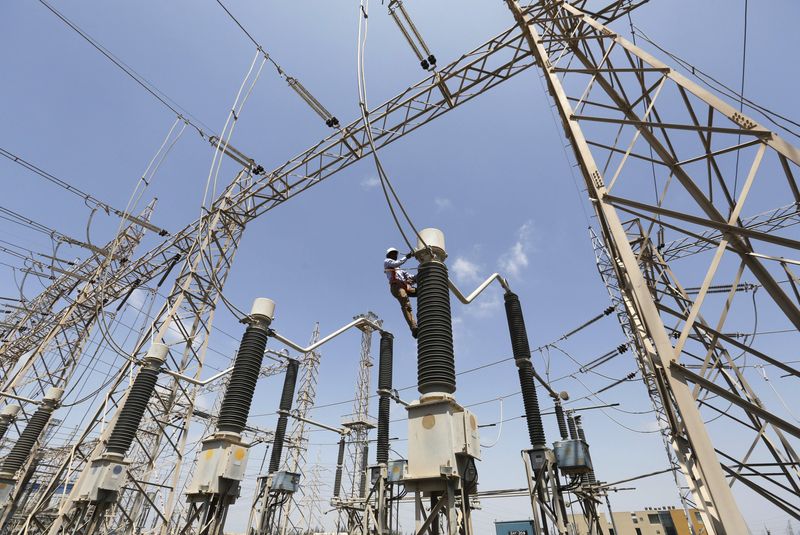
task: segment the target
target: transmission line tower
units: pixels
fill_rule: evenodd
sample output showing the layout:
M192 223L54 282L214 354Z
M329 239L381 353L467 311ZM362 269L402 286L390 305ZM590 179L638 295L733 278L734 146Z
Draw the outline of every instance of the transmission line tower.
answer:
M0 499L0 528L8 524L13 514L18 510L25 486L32 476L38 451L44 443L43 433L47 428L53 414L60 406L64 392L78 366L84 347L106 304L107 292L113 295L114 272L127 262L144 233L144 228L131 224L125 228L115 237L102 261L72 301L59 316L57 322L48 329L37 329L29 342L35 340L37 345L30 348L23 362L15 361L13 374L3 376L2 389L6 396L17 396L24 401L36 403L38 407L31 415L24 408L16 418L16 425L23 430L0 470L0 478L3 482L3 495ZM143 212L142 219L148 221L156 204L153 200ZM23 339L17 339L15 349L19 350ZM8 355L9 361L23 354ZM28 397L20 397L24 392Z
M513 0L506 0L531 46L581 172L629 321L640 357L663 408L672 447L710 533L747 534L747 527L730 488L737 482L794 517L800 513L795 499L798 492L798 459L794 449L800 430L773 411L767 410L736 368L726 346L734 347L796 376L799 372L775 357L740 342L722 332L744 274L762 289L762 304L794 326L800 327L797 294L789 294L778 280L787 277L789 267L783 258L795 256L800 243L778 230L770 233L743 225L743 208L753 206L759 213L787 197L800 202L796 176L800 152L778 136L636 46L581 9L582 3L543 1L526 10ZM703 254L693 255L691 266L668 265L647 242L656 226L671 235L708 242ZM699 407L756 432L750 448L745 453L716 449ZM728 276L730 292L722 306L712 306L711 283ZM645 232L628 233L620 213L639 219ZM687 292L676 278L678 269L699 285L693 293ZM646 198L653 191L642 187L641 178L652 175L657 186L655 202ZM727 411L714 405L712 396L736 409ZM767 453L769 460L765 465L752 461L755 456ZM782 184L786 194L772 196ZM699 373L693 372L689 364L698 364ZM769 177L769 191L762 183Z
M294 418L289 437L290 443L287 451L287 455L283 462L282 470L300 474L301 481L306 481L306 471L308 448L308 425L304 420L310 417L310 413L316 401L316 393L321 355L315 350L305 354L301 362L301 372L300 385L295 404L295 414L298 418ZM308 494L306 489L310 489L311 481L306 485L301 485L298 492L292 494L284 505L281 517L283 521L280 527L280 535L285 535L289 528L293 534L299 529L307 528L311 521L310 515L313 511L304 507ZM309 344L312 345L319 341L320 337L319 323L316 322Z
M372 336L375 328L365 324L362 328L361 348L352 415L345 419L343 426L351 431L347 444L347 454L344 461L343 472L349 483L348 498L340 503L339 524L346 524L348 533L354 534L362 531L361 520L366 508L366 494L369 484L367 471L369 454L369 431L375 428L375 423L369 415L370 384L371 370L374 364L371 352ZM372 311L354 318L364 318L380 326L383 322Z

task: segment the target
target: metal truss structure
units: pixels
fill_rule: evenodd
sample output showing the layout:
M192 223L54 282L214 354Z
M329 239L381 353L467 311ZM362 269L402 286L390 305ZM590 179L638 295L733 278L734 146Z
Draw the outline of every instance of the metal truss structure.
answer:
M736 362L744 353L795 376L799 371L766 352L726 334L725 324L739 292L754 284L766 294L759 305L795 328L800 327L797 292L789 260L800 244L785 233L792 219L800 197L795 179L800 152L786 141L637 47L576 6L566 2L542 2L527 14L515 1L507 2L526 33L581 171L621 297L649 390L657 397L661 419L696 506L703 512L706 526L715 533L747 533L747 528L730 489L738 483L797 518L798 458L794 450L800 430L773 410L767 410ZM703 418L724 418L754 433L751 444L734 444L725 452L711 442L712 425ZM671 265L660 252L664 235L685 242L673 242ZM638 218L633 227L622 224L620 213ZM687 291L678 277L698 286ZM795 199L791 209L782 208L786 198ZM744 219L746 212L769 216ZM727 297L715 302L715 294Z
M799 519L800 461L795 450L800 430L777 411L767 408L747 376L743 356L797 377L800 373L782 357L757 346L755 333L743 341L725 325L743 292L759 293L762 315L800 329L800 291L792 257L800 245L788 232L798 221L800 194L795 178L800 162L800 150L614 32L607 25L647 1L622 0L590 12L585 1L544 0L525 6L506 0L518 24L369 112L371 137L360 120L352 122L267 174L251 159L200 218L135 261L121 262L122 255L142 237L134 224L119 253L93 255L13 317L0 350L0 370L6 372L33 350L41 350L3 384L3 391L41 397L49 386L66 385L76 368L91 328L103 309L144 284L172 282L165 302L116 374L104 399L74 443L49 460L47 471L32 470L36 493L21 486L16 493L25 498L14 515L6 514L10 531L25 533L58 532L57 517L73 534L99 531L170 533L185 520L184 490L194 446L188 440L190 424L199 417L195 408L213 322L230 270L247 223L371 153L369 136L378 150L532 66L540 67L599 221L594 241L599 265L653 401L672 464L680 468L688 488L684 504L699 508L711 533L745 534L747 529L730 487L743 487ZM169 342L170 352L129 452L127 480L117 500L103 509L73 509L65 491L103 450L129 392L128 378L139 366L149 342ZM366 485L369 381L371 328L364 327L348 472L352 504L362 497ZM724 420L753 434L750 444L723 449L711 440ZM97 274L80 290L73 309L53 314L53 306L75 289L84 272ZM303 465L303 425L293 433L291 464ZM312 401L298 400L299 414L313 405L316 375L304 382ZM79 308L95 315L72 320ZM357 515L347 521L352 531L358 531ZM25 471L31 471L36 455L30 455Z
M3 396L35 403L44 398L51 389L66 389L77 370L82 355L93 329L101 319L107 294L117 292L115 272L127 263L143 236L145 228L130 223L110 242L101 261L89 275L77 294L60 313L54 316L54 322L42 321L32 327L24 339L36 345L22 353L19 351L23 338L18 338L7 345L9 352L5 361L8 368L2 379ZM34 442L25 462L16 471L14 478L18 483L4 504L0 505L0 526L8 524L19 510L24 509L29 494L22 482L30 482L39 463L39 449L46 442L42 436ZM30 422L33 415L24 405L15 423L21 429ZM151 202L141 215L142 221L149 221L155 202ZM48 299L34 300L42 302Z
M294 412L297 417L293 421L292 427L289 435L290 444L281 469L293 473L300 473L302 482L310 475L306 471L309 439L308 435L309 425L305 420L311 417L310 413L315 403L321 356L317 349L305 354L301 363L300 387L297 393ZM306 500L312 499L313 487L306 485L301 485L300 489L290 497L284 505L280 517L282 521L280 528L280 534L293 533L300 529L306 529L319 519L313 517L312 510L304 506ZM320 339L319 323L316 323L308 345L316 344Z
M370 483L368 479L369 451L369 432L376 427L374 420L369 414L369 408L371 373L374 362L371 351L372 339L374 328L365 324L362 329L361 347L355 393L353 404L353 413L345 419L343 426L351 431L347 441L347 448L343 468L344 475L349 484L349 489L345 489L346 498L340 502L339 513L339 524L351 534L362 533L362 516L367 508L366 495ZM378 326L382 325L382 321L372 311L357 316L353 319L364 318Z

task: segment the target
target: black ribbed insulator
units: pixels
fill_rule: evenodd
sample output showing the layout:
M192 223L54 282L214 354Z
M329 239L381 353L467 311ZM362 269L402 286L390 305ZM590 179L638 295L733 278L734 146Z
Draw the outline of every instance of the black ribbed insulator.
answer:
M392 387L393 357L393 335L386 332L382 332L380 342L379 370L378 377L379 398L377 432L377 441L376 462L379 464L388 464L389 446L390 408L390 398L388 393Z
M107 442L106 451L124 456L132 444L158 379L159 370L147 364L140 369L135 379Z
M586 441L586 437L580 421L580 415L576 419L576 429L578 437L586 443L588 449L588 442ZM594 471L595 470L591 470L583 476L585 481L592 483L596 483L596 477Z
M439 261L429 261L421 264L419 268L417 293L418 309L418 391L422 394L434 392L454 393L456 389L454 352L447 267Z
M279 409L280 413L277 425L274 434L273 447L270 460L269 469L270 474L277 472L279 468L288 420L288 413L291 409L295 390L296 381L298 373L298 361L290 359L287 367Z
M267 331L261 326L249 325L243 335L235 360L229 383L220 410L217 429L220 431L241 434L246 425L257 382L259 377L268 337Z
M530 349L521 306L517 295L512 292L506 292L504 297L507 319L514 358L517 366L530 440L534 447L547 445L534 380L533 366L530 357Z
M340 496L342 479L343 468L345 449L345 437L341 436L339 443L337 462L334 482L333 495L336 499Z
M571 414L567 417L567 421L569 433L571 439L577 439L579 438L574 418Z
M555 403L555 412L559 429L560 434L562 440L566 440L569 438L567 426L565 417L562 405L561 405L560 401Z
M0 439L2 439L5 435L13 419L9 418L0 418Z
M39 407L34 413L12 448L0 466L0 472L3 472L12 474L21 468L34 449L36 443L39 439L42 432L48 423L55 408L52 404L48 404Z
M361 465L362 469L360 476L360 498L365 498L367 493L367 475L368 471L369 449L368 443L364 443L362 451L362 461Z

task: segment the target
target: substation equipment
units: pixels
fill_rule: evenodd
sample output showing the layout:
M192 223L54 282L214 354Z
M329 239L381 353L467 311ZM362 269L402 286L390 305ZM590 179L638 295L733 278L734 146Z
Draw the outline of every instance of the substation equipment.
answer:
M798 302L774 275L777 271L798 292L790 260L800 248L798 241L777 232L795 223L800 191L795 180L800 154L789 142L639 48L608 27L647 0L618 1L592 13L584 2L542 1L526 5L506 0L517 24L449 65L439 68L399 1L391 2L392 16L430 76L371 112L376 150L535 65L540 68L597 217L596 251L603 276L656 410L671 466L686 479L684 500L696 504L709 533L739 535L748 531L730 486L745 486L784 512L799 518L797 468L800 462L791 441L800 437L800 429L765 406L723 345L746 352L796 378L799 372L786 362L743 343L723 330L728 310L707 321L699 311L723 257L741 263L731 285L728 305L745 274L753 276L780 318L800 327ZM0 414L0 429L8 431L12 422L21 432L0 467L0 530L87 533L119 520L132 531L145 508L158 514L164 530L171 530L177 517L186 531L218 532L237 493L247 453L238 424L247 395L238 388L226 393L226 422L202 443L209 462L199 459L188 496L194 523L176 505L195 390L181 388L184 370L201 371L216 305L247 223L368 154L364 125L357 121L338 129L334 134L268 174L249 157L236 160L245 165L203 216L141 257L125 263L142 234L134 229L119 256L96 254L80 276L107 283L83 286L65 315L35 313L17 323L4 343L0 368L6 374L19 364L21 376L47 379L31 399L21 399L24 411L7 404ZM443 520L449 533L470 533L470 497L474 497L480 453L476 421L457 402L443 235L431 229L421 233L418 362L418 399L408 405L410 446L408 463L389 460L380 444L358 525L392 529L392 512L380 495L396 503L401 486L414 492L418 532L434 532ZM114 417L107 422L105 408L97 409L69 453L44 472L36 500L18 499L32 476L51 419L98 315L107 302L124 301L138 285L164 280L180 265L167 300L132 353L136 358L119 369L105 399ZM533 514L542 532L551 524L559 535L566 529L563 492L575 492L586 516L593 519L604 487L595 481L579 419L565 412L553 392L560 437L550 448L546 443L532 382L536 379L514 298L506 293L506 307L532 447L523 453ZM715 250L704 283L692 294L681 286L661 246L619 218L623 212L684 235L693 253ZM756 430L751 451L764 452L767 464L728 449L723 440L713 444L698 407L700 392L711 393L742 413L730 417L744 430ZM619 186L636 159L662 167L680 193L655 206ZM740 218L747 195L763 186L753 181L766 160L770 175L780 176L793 203L788 212L775 211L758 219ZM165 504L148 502L127 519L118 511L121 495L149 500L142 487L156 484L153 466L166 457L176 462L174 480L164 483ZM179 371L166 370L163 337L172 327L183 346ZM740 190L718 160L741 154L752 163ZM170 406L159 406L152 389L160 373L172 375ZM700 374L683 365L691 343L709 357ZM628 150L618 146L598 124L634 131ZM77 284L70 277L47 290L43 303L55 304L54 295L71 295ZM52 360L64 375L47 374L44 350L52 343L69 349ZM269 321L255 309L248 330L270 333ZM263 496L286 495L274 473ZM4 397L18 396L14 382L0 376ZM616 170L601 169L596 162L619 156ZM379 384L380 403L394 396L382 378ZM50 525L51 503L62 493L55 524ZM686 132L694 141L673 143L674 132ZM252 377L251 364L236 363L242 376ZM136 481L130 474L135 465L147 467ZM341 467L346 434L341 434L338 463ZM147 439L140 441L137 431L148 423ZM70 491L70 474L81 473Z

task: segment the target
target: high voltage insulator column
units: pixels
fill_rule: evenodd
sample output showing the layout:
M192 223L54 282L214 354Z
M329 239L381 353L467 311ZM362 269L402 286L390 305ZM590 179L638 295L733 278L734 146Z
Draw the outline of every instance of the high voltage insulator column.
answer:
M257 527L249 533L260 535L271 535L273 531L279 524L280 518L275 514L280 512L282 504L293 494L298 490L301 474L287 471L279 471L285 438L288 419L292 406L298 372L298 361L289 359L287 368L278 412L279 416L275 431L267 478L263 490L263 496L261 500L260 512Z
M506 313L513 353L518 372L528 430L532 448L522 452L526 471L536 533L549 533L548 525L551 524L560 535L568 533L566 511L558 479L556 458L553 452L547 445L534 378L535 374L532 361L530 357L531 353L521 305L518 296L511 291L507 291L504 296ZM563 413L558 395L556 398L556 413L559 418L559 426L562 436L566 436L566 431L563 427Z
M248 325L242 337L218 417L216 432L203 441L197 460L193 477L186 491L187 499L191 505L182 533L197 533L201 535L216 535L222 533L228 509L240 495L240 483L245 477L249 448L242 440L242 434L245 429L260 372L269 334L269 327L274 317L275 303L265 298L259 298L254 301L250 314L245 321Z
M389 534L391 523L389 516L394 478L390 482L388 469L389 449L390 412L393 366L393 344L394 336L387 332L381 332L380 345L378 379L378 392L379 397L377 431L376 465L372 470L373 483L377 488L376 496L377 512L377 535Z
M469 497L477 491L477 472L475 461L481 457L477 419L474 414L459 405L453 395L456 390L455 368L447 266L443 263L446 255L443 233L436 229L425 229L421 231L416 256L420 261L417 292L418 310L418 388L421 396L407 407L409 418L408 470L404 482L406 489L416 493L416 533L438 532L438 525L444 516L447 535L472 535ZM422 495L435 497L426 518L422 506Z
M23 486L28 475L28 470L33 460L32 453L41 439L54 411L58 408L64 390L59 388L50 388L23 430L11 450L0 465L0 532L2 532L5 525L13 513L15 506L15 500L19 494L18 487Z
M98 531L105 512L117 501L120 492L127 479L128 463L125 457L133 442L151 396L154 392L160 371L166 359L169 349L164 343L153 343L149 349L121 407L112 423L112 428L104 448L96 449L88 466L81 474L65 502L61 505L57 518L50 527L49 534L54 535L60 533L77 533L89 534Z

